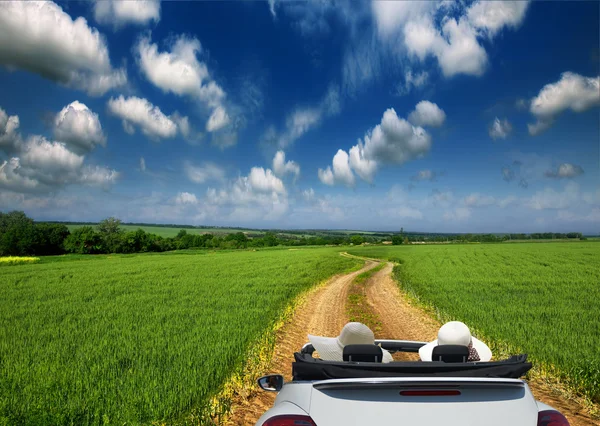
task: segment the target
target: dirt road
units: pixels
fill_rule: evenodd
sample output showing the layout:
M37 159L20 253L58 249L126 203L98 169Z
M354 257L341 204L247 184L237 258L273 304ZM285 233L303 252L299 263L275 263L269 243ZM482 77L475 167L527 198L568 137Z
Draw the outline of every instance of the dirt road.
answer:
M297 308L291 320L278 333L272 362L265 374L274 373L283 374L287 380L291 380L291 364L294 352L299 350L303 344L307 342L307 334L314 334L326 336L337 336L347 320L345 305L350 285L357 275L378 265L377 261L367 260L364 267L360 270L346 275L334 277L325 285L316 289L309 293L304 303ZM390 275L394 266L388 263L384 268L374 274L367 283L367 309L377 316L382 325L381 332L375 337L382 338L429 341L436 338L437 331L441 324L419 308L410 303L409 299L402 293ZM274 393L257 390L249 394L236 398L232 407L232 414L226 425L253 425L263 412L272 406L275 397ZM562 411L568 418L572 426L594 425L598 423L591 418L580 405L573 401L567 401L556 395L550 387L540 382L529 383L536 398ZM413 354L406 354L395 359L416 359Z

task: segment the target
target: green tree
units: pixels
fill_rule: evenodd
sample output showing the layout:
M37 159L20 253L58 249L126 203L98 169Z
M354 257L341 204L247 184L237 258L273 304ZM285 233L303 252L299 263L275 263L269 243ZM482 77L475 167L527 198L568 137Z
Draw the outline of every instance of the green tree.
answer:
M13 211L9 213L0 213L0 255L5 256L20 256L33 254L33 249L36 236L33 220L27 217L23 211Z
M358 235L353 235L351 238L351 243L354 245L360 245L364 242L364 238L362 236Z
M103 243L103 237L90 226L83 226L73 231L66 239L64 245L66 251L71 253L86 254L97 254L106 252L106 248Z
M69 229L64 224L52 223L38 223L34 225L35 229L35 238L33 246L33 251L35 255L55 255L64 253L64 244L65 240L70 234Z
M399 245L403 244L403 239L401 234L396 234L392 236L392 244L395 245Z
M107 251L113 253L122 251L121 246L122 242L121 238L123 233L121 226L121 220L113 217L108 218L103 220L99 223L97 227L100 234L104 242Z

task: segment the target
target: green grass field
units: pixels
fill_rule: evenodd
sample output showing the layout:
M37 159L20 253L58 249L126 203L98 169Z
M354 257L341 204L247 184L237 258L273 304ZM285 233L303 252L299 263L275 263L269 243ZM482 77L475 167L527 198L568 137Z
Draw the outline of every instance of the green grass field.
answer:
M568 381L573 386L596 402L600 402L600 245L594 242L561 244L557 243L420 246L368 247L347 250L352 254L387 259L401 263L393 269L401 287L426 304L435 308L442 320L459 319L478 331L483 339L493 344L493 348L501 351L507 349L527 353L536 361Z
M357 267L361 262L340 256L335 249L318 249L148 254L139 255L67 256L42 259L39 264L0 267L0 425L147 424L154 422L183 423L193 414L197 420L207 413L210 399L233 372L242 368L248 348L271 329L283 310L298 294L334 274Z

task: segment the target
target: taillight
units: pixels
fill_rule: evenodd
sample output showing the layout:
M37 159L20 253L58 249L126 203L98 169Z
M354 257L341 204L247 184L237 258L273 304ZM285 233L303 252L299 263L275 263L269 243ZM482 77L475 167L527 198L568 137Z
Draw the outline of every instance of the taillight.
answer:
M560 412L553 410L546 410L538 412L538 419L537 426L570 426L568 420Z
M308 416L300 415L280 415L271 418L266 421L262 426L316 426L315 422Z

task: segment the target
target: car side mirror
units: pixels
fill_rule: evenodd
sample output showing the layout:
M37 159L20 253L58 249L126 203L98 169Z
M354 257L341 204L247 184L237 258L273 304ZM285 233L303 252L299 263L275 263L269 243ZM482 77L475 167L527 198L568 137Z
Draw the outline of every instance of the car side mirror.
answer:
M284 377L281 375L268 375L259 378L257 382L260 388L266 391L279 392L282 388L284 384Z

